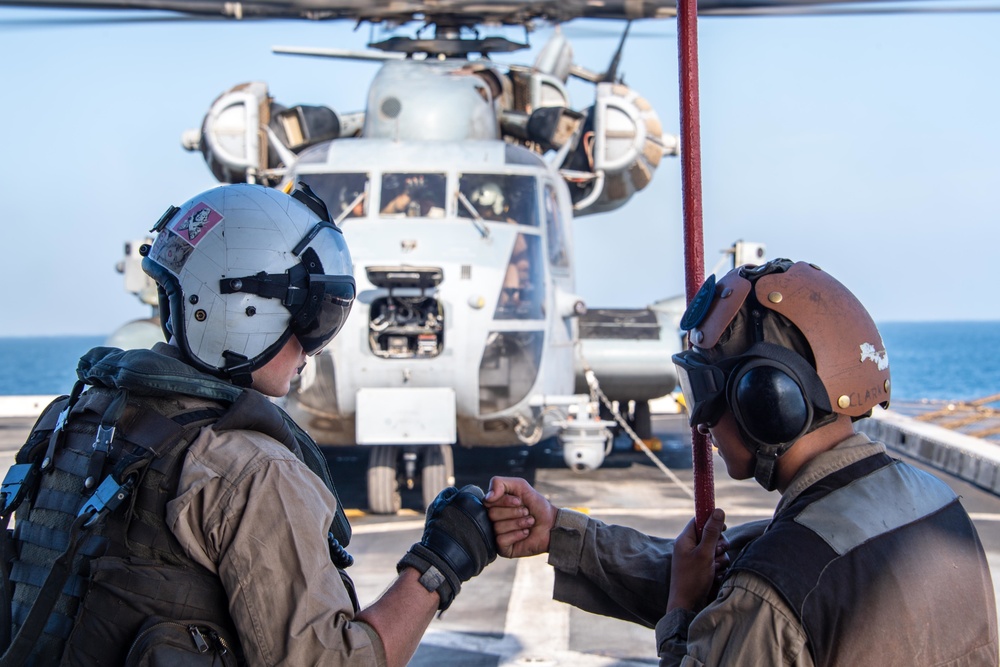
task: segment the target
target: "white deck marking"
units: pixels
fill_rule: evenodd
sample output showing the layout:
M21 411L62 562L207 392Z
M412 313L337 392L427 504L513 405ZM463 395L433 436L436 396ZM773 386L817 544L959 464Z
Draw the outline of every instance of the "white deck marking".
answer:
M437 647L476 652L499 657L498 667L648 667L656 662L651 650L650 661L641 661L582 653L569 649L570 618L570 606L551 599L555 572L547 563L547 556L543 555L520 559L516 568L505 621L504 636L500 639L478 636L457 632L428 630L421 643Z

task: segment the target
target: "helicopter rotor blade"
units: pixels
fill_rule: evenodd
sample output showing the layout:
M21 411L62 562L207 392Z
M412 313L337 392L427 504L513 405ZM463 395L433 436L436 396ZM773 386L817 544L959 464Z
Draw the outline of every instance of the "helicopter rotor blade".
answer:
M649 18L668 18L676 15L676 0L645 0L639 4L631 0L500 0L480 0L473 4L460 0L437 0L431 4L418 0L143 0L0 0L0 6L75 9L170 11L188 15L220 16L235 19L256 17L325 20L347 19L376 22L382 21L405 22L418 19L428 23L525 25L534 21L564 22L579 18L630 20ZM996 11L1000 4L975 5L961 0L870 0L866 3L849 0L700 0L698 11L702 16L799 15L906 13L955 13Z
M913 14L946 14L995 13L1000 11L1000 4L959 4L955 3L941 4L901 4L883 3L878 6L867 4L861 6L854 3L844 3L844 7L833 3L778 6L750 6L699 10L699 16L716 17L776 17L847 16L863 15L867 16Z
M165 23L184 23L188 24L225 21L225 17L179 15L175 14L153 15L132 14L125 16L102 16L98 15L69 17L51 16L43 18L7 18L0 15L0 29L18 29L99 26L108 26Z
M607 70L602 77L602 82L611 83L617 81L618 71L624 46L628 36L632 22L630 19L626 24L618 45Z
M383 62L389 60L401 60L406 58L405 53L378 51L354 51L345 49L278 46L272 47L272 52L278 54L309 56L360 61L372 61Z

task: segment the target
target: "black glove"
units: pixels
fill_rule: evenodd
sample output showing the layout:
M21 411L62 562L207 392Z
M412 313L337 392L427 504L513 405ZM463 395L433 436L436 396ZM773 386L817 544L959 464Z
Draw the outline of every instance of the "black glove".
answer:
M421 541L413 545L397 565L397 573L405 567L412 567L421 573L420 582L428 591L437 591L440 597L439 611L446 610L460 590L462 583L479 574L497 555L493 528L482 500L485 493L476 485L468 485L459 490L452 486L443 490L427 509L425 528Z

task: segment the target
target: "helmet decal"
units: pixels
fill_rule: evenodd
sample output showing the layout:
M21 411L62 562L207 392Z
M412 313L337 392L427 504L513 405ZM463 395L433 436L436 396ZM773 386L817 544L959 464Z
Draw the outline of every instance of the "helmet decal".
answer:
M149 253L148 257L155 261L175 275L179 275L183 267L194 248L192 244L181 239L179 235L169 231L163 231L160 235L164 237L162 243L154 243Z
M211 207L199 201L195 206L190 209L190 213L171 228L175 233L193 246L197 245L213 227L223 220L223 216Z
M860 360L862 363L867 360L875 362L879 371L885 370L889 367L889 363L886 350L885 349L877 350L873 344L866 342L860 345Z

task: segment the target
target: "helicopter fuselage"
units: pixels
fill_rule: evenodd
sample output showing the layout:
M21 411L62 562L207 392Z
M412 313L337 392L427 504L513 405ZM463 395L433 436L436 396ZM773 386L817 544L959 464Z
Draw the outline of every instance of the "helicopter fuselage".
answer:
M289 401L289 408L300 415L323 444L426 444L513 445L522 441L515 432L519 422L531 417L530 397L537 395L572 395L574 388L575 303L568 220L571 204L563 178L535 153L503 141L403 142L381 139L344 139L311 149L300 157L293 178L306 182L331 206L353 251L359 298L344 329L316 362L317 373L307 373Z

